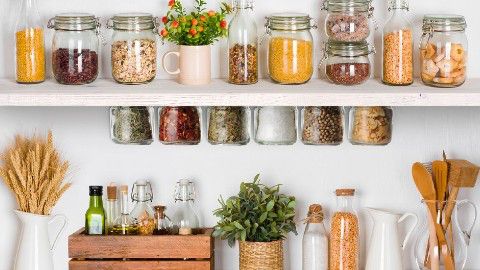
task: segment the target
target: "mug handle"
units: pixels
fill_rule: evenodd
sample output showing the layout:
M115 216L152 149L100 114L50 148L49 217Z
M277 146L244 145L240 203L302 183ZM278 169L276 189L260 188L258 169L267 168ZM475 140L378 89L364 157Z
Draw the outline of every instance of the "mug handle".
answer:
M165 53L162 59L163 68L168 74L172 75L176 75L180 73L180 68L178 68L174 71L170 71L166 66L166 58L171 55L175 55L178 58L180 58L180 53L176 51L170 51L166 53Z
M411 235L416 227L418 223L418 218L415 214L411 213L405 213L405 214L401 216L397 223L399 224L406 220L408 217L412 217L415 221L413 225L406 235L403 242L402 247L401 245L402 250L404 250L409 239Z
M477 216L477 210L476 205L472 202L468 200L462 200L457 203L457 210L459 210L462 206L462 205L466 204L471 205L474 211L474 218L468 230L464 230L461 226L462 225L458 224L462 233L466 244L469 246L471 235L472 232L476 222ZM457 214L458 216L458 211L455 211L455 219L458 220Z
M55 248L57 241L59 237L66 227L67 223L67 219L65 215L61 214L57 215L53 216L48 223L48 225L50 225L56 221L54 220L61 219L62 219L63 223L60 229L57 234L53 243L51 246L50 250L53 251Z

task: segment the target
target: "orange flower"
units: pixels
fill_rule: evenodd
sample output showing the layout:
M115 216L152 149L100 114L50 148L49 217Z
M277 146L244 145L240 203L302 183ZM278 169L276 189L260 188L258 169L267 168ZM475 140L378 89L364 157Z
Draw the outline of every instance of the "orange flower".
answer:
M179 26L179 22L177 21L173 21L171 25L172 28L177 28Z
M216 12L214 10L210 10L209 12L208 10L208 16L212 17L216 15Z
M204 31L204 27L202 26L198 26L197 29L198 32L203 32Z
M168 31L166 29L162 29L160 33L162 37L164 37L168 36Z
M192 19L191 22L192 26L194 26L198 25L198 20L196 19Z
M197 34L197 30L193 28L191 29L190 29L189 33L193 36L195 36Z
M173 7L175 4L175 0L169 0L168 5L170 8L174 8Z
M226 20L222 20L221 22L220 20L220 27L224 29L228 28L227 27L227 23Z
M204 22L208 19L203 15L201 17L200 15L200 19L203 23Z
M163 16L162 18L162 22L165 24L168 23L168 17L167 16Z

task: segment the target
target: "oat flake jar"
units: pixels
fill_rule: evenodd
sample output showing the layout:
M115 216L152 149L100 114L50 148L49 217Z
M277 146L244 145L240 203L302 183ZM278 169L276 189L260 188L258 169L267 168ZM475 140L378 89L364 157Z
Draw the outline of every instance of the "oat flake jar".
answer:
M467 25L464 17L459 15L425 15L423 22L423 33L420 48L421 72L422 81L427 85L439 87L456 87L461 85L465 82L466 78L467 58L468 44L465 30Z

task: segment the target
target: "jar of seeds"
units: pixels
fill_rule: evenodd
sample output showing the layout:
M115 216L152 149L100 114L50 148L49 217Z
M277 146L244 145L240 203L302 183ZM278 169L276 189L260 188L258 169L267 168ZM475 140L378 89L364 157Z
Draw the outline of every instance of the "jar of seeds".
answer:
M153 107L110 107L110 127L111 138L115 143L124 144L139 144L144 145L151 144L153 141Z
M272 107L268 106L266 107L256 107L254 115L254 121L255 141L260 144L271 145L290 145L296 142L297 136L296 111L296 107Z
M248 107L236 107L221 106L217 107L209 107L207 115L208 137L209 143L214 144L241 145L247 144L250 139L249 131L250 121L250 112Z
M392 134L392 119L393 113L392 109L388 107L375 106L373 107L354 107L350 110L349 117L349 139L352 144L365 145L385 145L391 142Z
M337 145L343 143L344 117L343 109L341 107L333 106L322 106L320 107L306 107L302 109L301 117L302 133L302 143L310 145Z

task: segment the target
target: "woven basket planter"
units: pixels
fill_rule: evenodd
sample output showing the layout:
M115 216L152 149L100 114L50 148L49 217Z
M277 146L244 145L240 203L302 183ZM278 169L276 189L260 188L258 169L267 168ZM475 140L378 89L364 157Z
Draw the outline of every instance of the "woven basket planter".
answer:
M283 241L263 242L252 242L240 241L240 270L283 270Z

